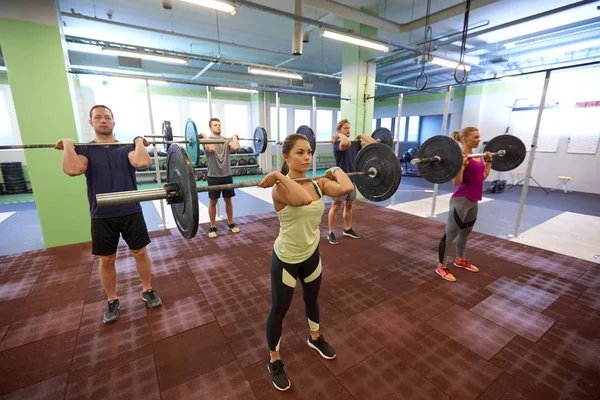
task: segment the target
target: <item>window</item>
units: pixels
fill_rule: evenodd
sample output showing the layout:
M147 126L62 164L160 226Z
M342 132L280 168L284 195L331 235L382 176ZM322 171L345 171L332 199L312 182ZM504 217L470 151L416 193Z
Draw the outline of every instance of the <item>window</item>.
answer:
M337 115L336 126L338 122L341 121L342 117L341 116L341 111L337 111Z
M310 126L312 125L311 116L311 110L295 109L294 112L294 126L296 129L301 126L304 125Z
M406 117L401 117L400 120L399 131L398 136L399 134L399 140L400 142L404 142L405 141L406 127ZM398 124L397 120L399 120L396 117L396 124Z
M289 133L287 127L287 108L281 107L279 108L280 115L280 126L279 124L280 130L279 139L283 140L287 137ZM277 129L277 107L270 107L270 130L269 137L278 140Z
M249 113L248 106L243 104L224 104L224 120L221 122L223 135L227 137L232 137L235 133L241 138L249 138L252 136L248 113Z
M0 143L7 144L13 144L14 141L11 126L9 114L8 105L6 100L4 91L0 90Z
M407 142L418 142L419 134L419 129L420 117L418 116L410 116L408 120L408 133Z
M184 127L182 123L180 115L179 104L177 100L162 98L152 98L151 100L154 128L155 134L162 134L162 125L165 120L171 121L172 130L174 135L182 135Z
M333 112L330 110L321 110L317 109L317 122L316 133L315 131L317 141L330 141L333 135L332 128L333 122L332 120L333 116Z
M189 105L190 113L190 117L194 122L196 126L198 133L209 133L209 128L208 123L210 119L210 115L209 111L208 102L190 102ZM214 110L214 103L213 105L213 112ZM182 128L185 129L185 126Z
M382 118L381 121L381 126L382 128L386 128L390 130L391 132L392 128L392 118Z
M376 130L377 128L377 119L373 119L372 124L372 132Z

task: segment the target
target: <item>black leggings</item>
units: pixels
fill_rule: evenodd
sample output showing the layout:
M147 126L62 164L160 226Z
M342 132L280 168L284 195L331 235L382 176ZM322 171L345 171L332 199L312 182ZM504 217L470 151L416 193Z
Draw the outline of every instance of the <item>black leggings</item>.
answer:
M273 250L271 260L271 281L272 303L271 309L267 319L266 327L267 341L270 351L278 351L282 332L283 320L291 304L297 279L300 278L305 306L305 314L311 331L319 330L319 313L318 296L321 284L321 262L318 246L315 251L307 260L297 264L289 264L281 261Z

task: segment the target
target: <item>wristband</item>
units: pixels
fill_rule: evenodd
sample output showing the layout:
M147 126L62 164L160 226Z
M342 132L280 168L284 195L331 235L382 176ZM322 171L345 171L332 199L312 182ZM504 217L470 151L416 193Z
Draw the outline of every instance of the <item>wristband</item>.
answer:
M331 167L329 170L331 171L332 175L336 176L335 175L335 171L341 169L340 167L334 166L336 167Z

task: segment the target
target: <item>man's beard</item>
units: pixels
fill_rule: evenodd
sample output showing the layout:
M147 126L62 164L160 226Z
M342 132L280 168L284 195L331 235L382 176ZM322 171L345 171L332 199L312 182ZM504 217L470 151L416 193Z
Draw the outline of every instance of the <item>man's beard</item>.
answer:
M113 131L112 130L108 130L104 131L95 130L95 133L98 135L108 137L106 136L111 136L113 135Z

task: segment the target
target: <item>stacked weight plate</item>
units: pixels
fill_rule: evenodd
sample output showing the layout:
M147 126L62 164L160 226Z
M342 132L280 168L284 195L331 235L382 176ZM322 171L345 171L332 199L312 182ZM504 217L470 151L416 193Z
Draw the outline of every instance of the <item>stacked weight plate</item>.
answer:
M4 186L6 190L7 194L12 194L27 193L27 186L24 178L22 169L21 162L7 162L5 163L0 163L0 168L2 172L4 182Z

